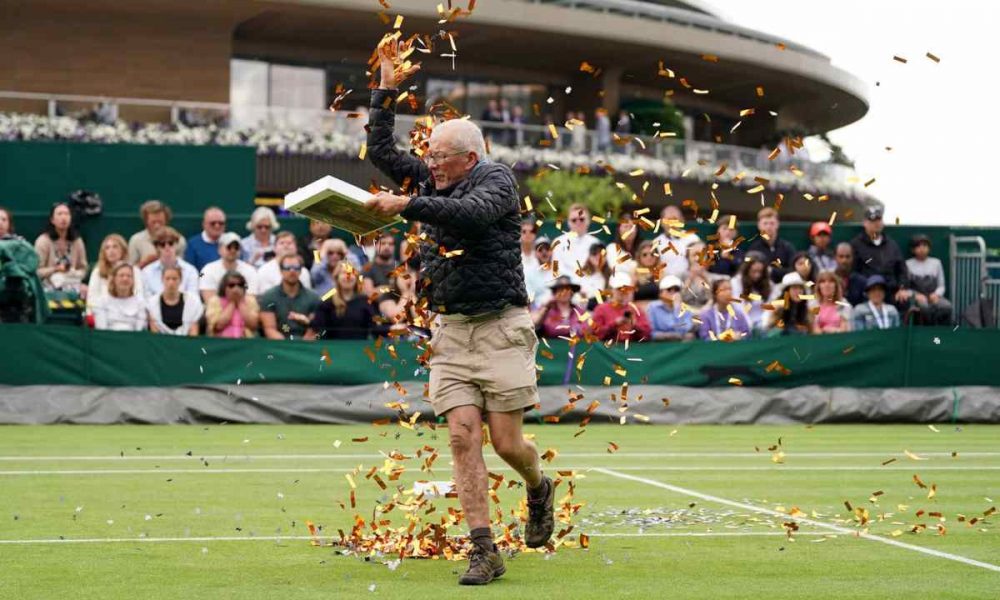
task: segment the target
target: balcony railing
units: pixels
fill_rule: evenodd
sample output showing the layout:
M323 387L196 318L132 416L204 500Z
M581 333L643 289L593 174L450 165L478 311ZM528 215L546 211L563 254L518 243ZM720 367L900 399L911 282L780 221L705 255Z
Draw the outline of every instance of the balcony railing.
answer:
M744 170L754 171L756 176L787 175L795 166L806 179L838 182L842 186L855 175L852 169L831 163L812 162L800 152L792 156L785 149L772 159L770 150L678 139L666 133L658 136L600 134L592 128L569 124L539 125L476 121L494 146L543 148L578 155L605 156L626 155L656 159L675 165L709 165L713 170L724 164L732 176ZM363 140L367 114L336 111L274 107L231 106L227 104L144 99L46 94L0 91L0 101L9 100L39 104L51 118L76 111L89 118L113 123L123 114L129 114L137 109L159 109L176 126L193 126L213 124L238 130L300 132L313 135L338 134ZM406 143L417 116L400 114L397 118L396 134L401 143Z

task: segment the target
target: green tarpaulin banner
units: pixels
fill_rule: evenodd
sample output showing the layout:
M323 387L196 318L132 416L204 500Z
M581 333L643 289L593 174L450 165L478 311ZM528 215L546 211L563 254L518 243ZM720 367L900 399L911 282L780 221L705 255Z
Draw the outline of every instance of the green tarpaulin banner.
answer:
M537 359L540 385L591 385L654 384L698 387L743 385L791 388L806 385L881 388L974 385L1000 386L1000 331L918 327L830 335L785 337L735 342L647 343L611 346L579 344L573 351L565 340L551 340L541 345ZM263 339L234 340L101 331L67 326L0 325L0 338L7 353L0 362L0 385L37 385L166 386L267 383L299 383L329 385L353 385L402 381L426 381L427 373L418 360L426 348L411 341L275 341Z

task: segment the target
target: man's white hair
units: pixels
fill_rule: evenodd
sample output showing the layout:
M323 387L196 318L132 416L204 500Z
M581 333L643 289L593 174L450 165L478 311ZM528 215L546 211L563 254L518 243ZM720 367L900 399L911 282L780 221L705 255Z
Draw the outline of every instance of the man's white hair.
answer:
M442 139L442 136L447 136L447 143L456 151L474 152L480 159L485 158L486 152L484 137L480 128L470 120L464 119L452 119L436 125L431 133L432 138Z

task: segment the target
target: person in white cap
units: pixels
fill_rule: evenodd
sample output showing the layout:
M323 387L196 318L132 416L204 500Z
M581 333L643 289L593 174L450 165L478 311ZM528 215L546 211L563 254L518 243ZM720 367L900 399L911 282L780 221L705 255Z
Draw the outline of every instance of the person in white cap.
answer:
M680 298L682 286L681 280L673 275L667 275L659 281L659 299L650 303L647 308L648 316L651 328L651 333L653 341L686 341L694 338L692 312L683 306Z
M612 290L611 300L597 306L594 311L592 328L594 335L603 340L612 340L617 342L650 340L651 331L650 325L645 313L634 304L633 299L635 284L632 277L626 273L615 273L610 280L609 285Z
M199 290L203 301L207 303L210 298L217 295L220 282L226 273L233 271L239 272L247 282L247 294L254 295L258 294L257 281L257 271L250 264L239 259L241 248L241 241L239 235L233 232L227 232L220 236L218 243L219 260L210 262L202 269L199 284Z
M798 272L792 271L784 275L773 302L774 310L769 312L766 321L766 328L782 335L798 335L812 333L812 314L809 308L807 300L802 297L805 293L807 283Z

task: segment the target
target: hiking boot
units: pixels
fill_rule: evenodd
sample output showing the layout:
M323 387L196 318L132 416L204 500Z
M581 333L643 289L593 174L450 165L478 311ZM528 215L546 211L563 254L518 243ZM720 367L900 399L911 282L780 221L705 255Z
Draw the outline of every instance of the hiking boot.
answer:
M469 554L469 567L459 580L459 585L485 585L504 574L506 569L503 561L495 544L492 550L486 550L474 544Z
M554 529L554 505L555 487L553 481L548 477L543 477L543 480L548 487L546 494L536 499L531 498L529 493L527 503L529 513L528 520L525 530L525 543L530 548L536 548L544 546L552 536Z

